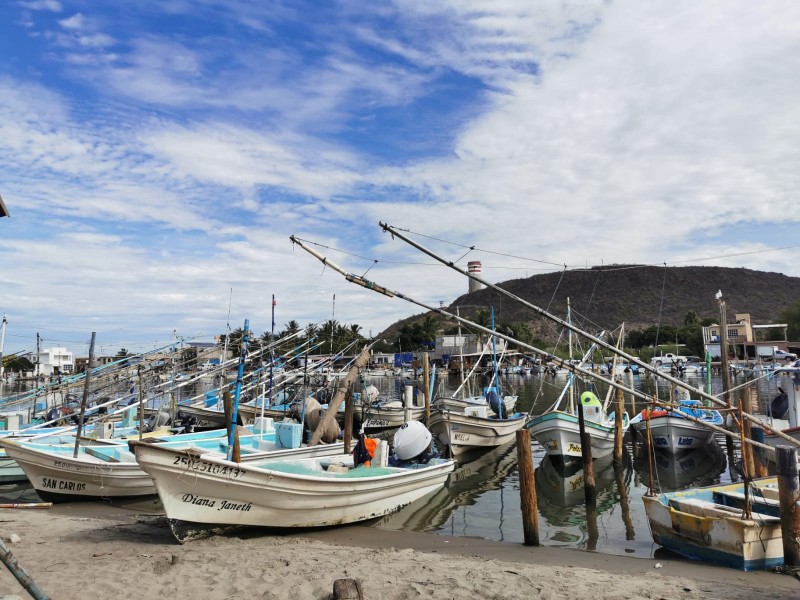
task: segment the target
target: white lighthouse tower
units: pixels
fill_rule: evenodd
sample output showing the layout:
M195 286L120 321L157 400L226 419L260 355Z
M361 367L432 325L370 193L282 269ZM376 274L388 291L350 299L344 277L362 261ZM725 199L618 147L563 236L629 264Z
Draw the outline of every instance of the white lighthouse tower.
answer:
M481 275L481 261L469 261L467 265L468 267L468 273L472 275L479 276ZM484 288L484 286L478 282L472 279L469 279L469 285L468 292L472 293Z

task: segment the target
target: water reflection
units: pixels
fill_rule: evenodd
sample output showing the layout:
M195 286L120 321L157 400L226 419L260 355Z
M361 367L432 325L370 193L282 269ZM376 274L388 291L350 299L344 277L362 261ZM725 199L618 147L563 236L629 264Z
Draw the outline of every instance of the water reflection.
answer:
M640 447L640 451L635 461L634 466L644 482L649 485L651 468L653 464L653 486L658 491L672 491L685 489L691 486L705 486L720 483L722 475L725 471L728 463L725 452L716 441L712 442L702 447L677 454L667 452L660 448L656 448L649 457L649 447L645 445Z
M502 505L495 504L481 516L467 518L464 511L459 510L482 502L481 498L487 493L501 491L504 482L517 467L516 443L513 442L496 448L467 453L459 457L459 463L448 478L445 487L394 513L379 520L374 526L383 528L424 532L440 532L485 537L482 522L486 519L498 518L501 525L499 531L503 540L502 521ZM519 493L508 500L519 509ZM521 529L521 522L511 523L512 529ZM492 528L497 529L497 524Z

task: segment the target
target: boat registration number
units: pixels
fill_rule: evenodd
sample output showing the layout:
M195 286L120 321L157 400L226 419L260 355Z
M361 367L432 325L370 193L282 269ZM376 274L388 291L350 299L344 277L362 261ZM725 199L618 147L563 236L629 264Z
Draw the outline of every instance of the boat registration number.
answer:
M364 428L385 428L389 427L389 421L381 419L367 419L364 424Z
M238 468L225 465L220 465L207 462L188 456L176 455L174 459L173 465L178 465L185 466L187 469L203 473L208 473L214 475L220 475L225 477L236 478L240 477L245 471Z

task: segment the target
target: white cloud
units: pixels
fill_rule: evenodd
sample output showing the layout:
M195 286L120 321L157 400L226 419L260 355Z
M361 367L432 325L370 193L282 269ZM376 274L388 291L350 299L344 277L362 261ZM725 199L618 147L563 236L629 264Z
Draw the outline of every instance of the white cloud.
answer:
M64 29L71 30L81 30L84 26L84 16L80 13L75 13L75 14L67 18L57 21Z
M798 74L800 5L790 2L590 2L533 5L510 2L397 2L327 24L310 21L308 38L295 47L276 38L279 18L247 13L247 32L267 31L265 38L160 36L154 30L113 28L113 19L63 19L60 41L73 87L92 86L96 100L18 78L0 80L0 160L5 198L14 217L3 224L0 252L7 284L0 309L25 314L32 322L46 315L76 328L99 325L126 337L137 329L221 332L230 290L234 288L234 322L248 316L260 332L269 323L269 294L277 294L279 327L291 318L304 323L330 318L331 294L337 293L336 318L377 332L391 321L423 310L355 287L288 242L291 232L330 246L323 252L345 267L433 305L466 292L466 280L378 230L378 220L455 242L561 264L676 261L718 256L710 263L800 274L799 249L762 253L771 246L792 246L791 233L768 239L770 229L786 232L798 221L793 194L800 186L800 82ZM437 155L411 160L398 153L388 160L347 137L354 120L372 124L376 112L402 107L412 114L374 132L400 142L440 77L456 72L484 87L451 103L466 116L458 130L439 131L434 117L430 132L454 143ZM481 253L427 239L425 243L453 260L479 258L489 279L510 279L523 273L498 267L539 270L541 263ZM196 4L172 2L172 15L188 14ZM342 248L366 258L342 255L331 248Z
M56 0L36 0L34 1L29 1L19 2L19 5L29 10L37 11L62 12L62 4Z

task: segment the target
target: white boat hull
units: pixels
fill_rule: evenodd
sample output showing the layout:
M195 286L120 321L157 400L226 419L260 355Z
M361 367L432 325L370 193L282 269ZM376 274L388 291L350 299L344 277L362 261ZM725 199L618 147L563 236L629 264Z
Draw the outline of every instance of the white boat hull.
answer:
M454 412L443 412L437 411L431 414L429 428L441 447L448 446L455 457L474 448L490 448L502 445L514 440L517 431L523 427L527 417L522 414L506 419L486 418L461 414Z
M58 501L75 500L93 500L99 498L115 498L154 495L156 491L151 478L139 466L136 462L120 463L110 463L94 457L81 454L76 459L69 455L36 451L21 445L7 443L6 451L24 471L39 496L46 500Z
M681 417L667 415L650 418L650 435L652 439L653 447L666 450L673 453L700 448L709 444L713 437L714 430ZM641 421L633 425L635 429L646 440L648 435L646 421Z
M173 531L182 542L177 526L183 526L184 538L194 537L186 529L186 522L214 526L307 527L332 526L375 518L391 513L421 497L442 487L454 465L453 461L444 461L435 466L417 469L376 468L387 475L361 477L306 471L306 461L291 461L293 469L275 461L259 466L252 463L235 463L210 456L135 444L136 457L141 465L153 478L166 513L173 526ZM351 455L342 455L343 463Z
M530 430L532 437L545 448L548 455L572 460L582 457L582 446L578 421L577 417L568 413L554 411L535 418ZM612 452L614 448L614 427L586 421L586 431L591 435L592 458L599 458Z
M406 408L391 408L371 407L365 410L363 425L365 430L376 430L398 428L408 420L420 421L424 419L425 413L425 409L421 407L414 407L410 409L410 418L406 419Z

